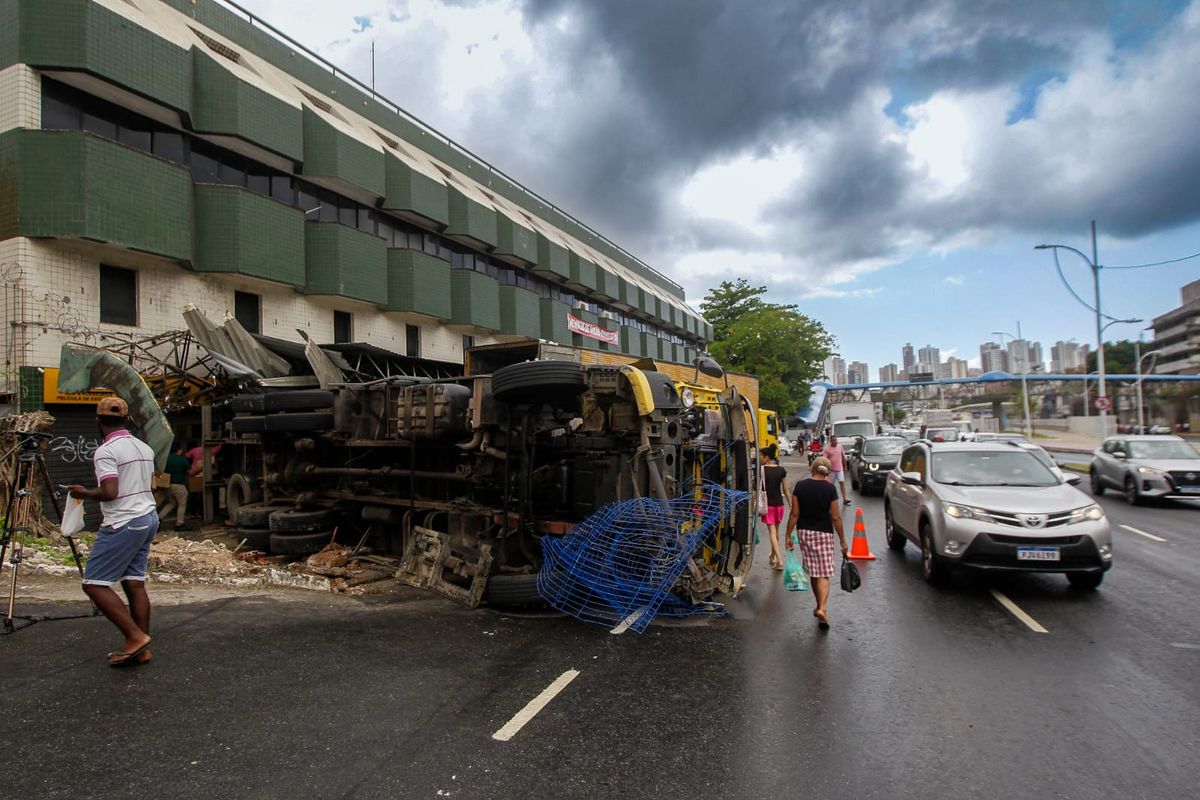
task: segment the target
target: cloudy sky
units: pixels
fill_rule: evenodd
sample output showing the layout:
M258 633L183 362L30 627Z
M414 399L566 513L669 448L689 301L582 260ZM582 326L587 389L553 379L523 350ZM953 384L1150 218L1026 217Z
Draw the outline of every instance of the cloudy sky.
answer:
M869 361L872 376L909 341L978 361L978 344L1016 326L1048 347L1058 339L1094 340L1094 319L1060 284L1050 255L1032 246L1048 240L1090 251L1089 220L1098 220L1100 263L1116 268L1200 252L1200 0L881 0L874 2L760 0L239 0L244 6L368 83L374 42L376 87L397 103L572 213L685 286L693 306L719 281L743 276L768 286L773 301L796 303L836 335L842 356ZM1169 266L1104 273L1104 312L1149 320L1179 304L1179 286L1200 276L1200 258ZM1092 297L1087 264L1068 254L1062 258L1066 277L1084 297ZM1117 325L1106 338L1137 337L1140 325Z

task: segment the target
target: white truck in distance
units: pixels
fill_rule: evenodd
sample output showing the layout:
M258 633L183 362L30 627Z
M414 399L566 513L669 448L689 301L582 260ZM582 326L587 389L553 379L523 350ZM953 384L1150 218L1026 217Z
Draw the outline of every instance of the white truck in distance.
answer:
M832 405L829 410L830 433L837 436L843 445L848 451L856 447L855 438L860 436L865 437L876 435L877 423L875 405L871 402L845 402Z

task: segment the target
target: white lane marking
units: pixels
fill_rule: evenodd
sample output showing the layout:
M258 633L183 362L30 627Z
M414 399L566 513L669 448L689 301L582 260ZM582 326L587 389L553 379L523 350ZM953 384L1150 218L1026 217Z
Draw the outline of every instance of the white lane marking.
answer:
M1158 542L1166 542L1167 539L1158 536L1128 525L1120 524L1120 527L1126 530Z
M647 607L641 607L632 612L612 629L610 630L610 634L615 635L623 634L631 626L637 622L646 611Z
M1002 593L994 589L989 590L995 599L1007 610L1030 629L1037 633L1048 633L1048 630L1035 620L1008 597Z
M513 716L507 723L493 734L492 738L499 741L508 741L515 735L581 673L577 670L569 669L561 675Z
M1187 643L1181 642L1171 642L1170 646L1178 648L1185 649L1200 650L1200 644Z

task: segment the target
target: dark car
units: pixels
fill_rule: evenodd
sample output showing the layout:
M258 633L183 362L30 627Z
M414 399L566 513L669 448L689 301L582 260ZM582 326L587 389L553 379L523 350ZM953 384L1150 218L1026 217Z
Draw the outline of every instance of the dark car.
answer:
M896 465L904 448L909 443L905 438L894 436L878 436L864 438L860 451L849 457L847 465L853 489L865 495L877 490L881 492L886 484L888 474Z

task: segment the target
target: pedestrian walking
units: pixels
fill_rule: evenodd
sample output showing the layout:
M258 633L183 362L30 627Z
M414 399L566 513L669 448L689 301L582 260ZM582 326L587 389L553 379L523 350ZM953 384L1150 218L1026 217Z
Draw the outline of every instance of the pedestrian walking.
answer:
M191 460L187 457L187 446L179 442L176 447L166 460L165 471L170 477L169 496L160 508L158 512L160 520L165 520L174 510L175 516L174 529L177 530L184 526L189 495L188 486L189 471L191 467Z
M791 495L791 508L785 533L788 551L794 547L790 535L797 530L804 566L811 580L816 606L813 613L822 629L829 628L827 605L830 588L830 579L835 572L834 551L835 532L844 557L848 550L844 532L837 490L829 481L831 466L827 458L821 456L816 458L811 466L811 478L796 482Z
M119 650L108 654L108 664L116 668L150 661L150 601L145 587L150 546L160 524L153 497L154 452L128 431L128 405L119 397L105 397L96 405L97 421L103 440L93 457L97 488L88 488L78 484L68 487L73 497L100 502L103 521L90 552L82 588L99 609L122 633L125 641ZM112 588L119 581L129 603L128 609Z
M837 435L830 435L828 445L822 450L822 457L828 459L831 471L830 480L839 486L842 499L845 505L850 505L851 501L848 497L845 481L845 453L843 448L838 442Z
M771 550L769 561L771 567L776 570L784 569L782 554L779 545L779 526L784 520L786 509L785 497L787 492L786 477L786 469L779 464L777 448L773 445L764 450L764 455L770 462L762 468L765 491L767 498L767 505L762 518L767 527Z

